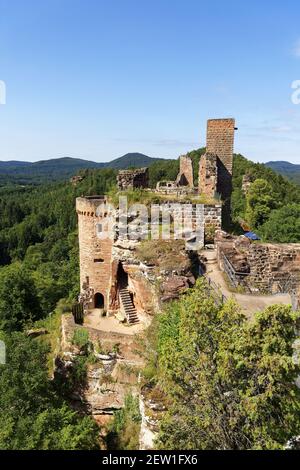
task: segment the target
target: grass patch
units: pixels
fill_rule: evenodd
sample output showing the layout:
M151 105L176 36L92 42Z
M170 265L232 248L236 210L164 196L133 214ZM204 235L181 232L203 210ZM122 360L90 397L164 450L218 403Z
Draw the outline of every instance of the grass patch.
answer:
M112 203L115 207L119 207L119 196L127 197L128 206L135 204L143 204L149 206L152 204L157 204L169 202L179 202L195 204L202 204L213 205L221 202L219 198L212 198L207 196L203 194L188 194L184 195L168 194L163 194L149 190L145 189L133 189L120 192L113 188L108 194L108 198L110 203Z
M58 354L60 350L61 330L61 314L59 311L55 311L45 319L39 321L34 323L34 328L45 328L48 332L48 334L37 337L36 340L50 345L50 351L48 355L47 362L48 371L50 376L52 376L54 369L54 359Z
M137 257L144 262L158 267L161 269L169 271L176 270L185 270L190 268L190 260L185 251L185 244L184 240L149 240L141 242L137 249Z
M110 424L107 439L107 446L108 450L135 450L139 448L139 437L141 422L141 417L139 409L139 398L135 397L131 394L127 394L125 398L124 408L114 413L114 421Z

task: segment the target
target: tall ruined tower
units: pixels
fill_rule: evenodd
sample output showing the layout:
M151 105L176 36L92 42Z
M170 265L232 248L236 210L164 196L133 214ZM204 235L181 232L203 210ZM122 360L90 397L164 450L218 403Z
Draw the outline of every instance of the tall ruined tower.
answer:
M232 175L233 159L234 140L235 124L235 119L231 118L227 118L225 119L212 119L208 120L207 125L207 134L206 151L209 153L216 154L231 175Z
M106 227L108 214L105 211L106 200L104 196L94 196L90 197L76 198L76 209L78 216L80 263L80 289L81 295L87 296L88 304L90 308L103 308L106 310L109 306L109 296L112 268L112 248L113 240L110 238L100 238L99 236Z
M212 119L207 121L207 131L206 154L201 157L199 167L199 191L213 198L217 192L220 195L223 201L230 201L232 189L233 155L234 144L235 120L230 118L228 119Z
M224 201L230 199L232 190L233 151L234 147L235 120L236 119L229 118L225 119L210 119L207 123L207 134L206 151L207 153L216 155L217 159L217 183L216 192L219 193Z

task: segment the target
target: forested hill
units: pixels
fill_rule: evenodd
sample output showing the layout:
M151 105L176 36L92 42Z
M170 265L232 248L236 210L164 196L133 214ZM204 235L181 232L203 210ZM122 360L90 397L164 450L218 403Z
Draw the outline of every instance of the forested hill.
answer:
M143 167L148 166L157 161L162 161L164 159L152 158L140 153L129 153L110 162L95 162L78 158L65 157L61 158L38 161L33 163L29 162L15 161L10 161L6 162L0 161L0 182L13 181L20 184L37 183L41 183L67 179L80 171L84 169L95 169L104 168L125 169L131 167Z
M300 184L300 164L292 164L288 162L284 161L272 161L267 163L266 162L266 166L272 169L278 173L288 178L292 181L297 183Z
M52 261L68 256L68 250L72 248L68 243L68 235L76 230L75 198L82 195L103 194L116 191L116 180L117 170L106 168L100 169L87 169L81 172L84 178L82 182L75 187L68 182L47 183L36 186L30 185L23 186L13 184L0 186L0 264L4 265L16 260L22 260L27 256L31 256L38 251L38 259L46 261L50 257ZM283 177L264 165L253 163L240 155L234 155L234 169L232 207L232 215L237 227L240 220L245 220L251 229L257 230L266 241L292 242L300 242L300 187L290 182ZM156 183L161 180L174 180L177 174L179 165L178 160L163 160L154 162L149 168L150 180L151 187L155 187ZM245 174L249 175L253 181L251 190L247 197L242 189L242 179ZM190 153L194 163L194 169L198 168L199 160L206 149L200 149ZM52 269L57 270L57 263Z

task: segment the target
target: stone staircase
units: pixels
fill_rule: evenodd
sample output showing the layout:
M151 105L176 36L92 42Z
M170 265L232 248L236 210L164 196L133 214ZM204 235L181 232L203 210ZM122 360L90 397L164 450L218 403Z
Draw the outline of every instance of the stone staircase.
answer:
M129 324L135 324L139 322L139 320L137 312L135 307L134 306L128 290L128 289L125 288L120 290L120 301L123 307L127 320Z

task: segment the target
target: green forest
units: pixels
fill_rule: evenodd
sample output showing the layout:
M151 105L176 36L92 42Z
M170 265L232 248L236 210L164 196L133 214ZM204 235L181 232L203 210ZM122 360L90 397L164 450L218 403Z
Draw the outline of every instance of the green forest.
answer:
M199 278L196 286L178 301L169 305L153 321L146 348L147 366L144 373L144 380L151 392L150 397L157 403L162 403L167 411L162 417L156 445L159 449L200 450L265 450L284 449L289 441L300 433L300 391L295 382L300 372L299 362L293 361L293 343L297 340L296 324L300 315L287 306L272 306L261 312L250 322L242 315L237 304L231 300L219 306L208 296L206 281Z
M28 337L25 332L34 325L46 326L54 336L58 332L56 321L63 312L68 309L79 293L79 273L77 227L75 200L77 196L99 194L116 194L116 169L103 168L98 170L86 169L79 171L83 179L76 187L68 182L49 182L23 185L7 180L0 182L0 339L5 342L7 350L7 366L0 365L0 416L4 424L0 432L0 449L93 449L98 447L98 429L93 420L72 410L61 388L51 377L49 363L53 354L53 338L43 341ZM166 383L159 384L165 390L174 388L174 395L169 397L174 416L179 418L174 439L179 437L182 426L198 427L201 416L206 424L193 434L194 441L182 440L180 445L193 448L201 442L205 448L228 448L279 448L286 438L299 430L299 424L295 417L299 410L295 403L295 387L281 388L282 382L291 384L296 372L290 361L290 349L295 319L287 308L263 313L250 328L239 317L231 305L218 312L204 299L206 317L218 325L225 320L223 328L215 334L223 335L222 343L218 343L221 336L212 337L212 346L201 344L202 331L208 332L207 325L191 321L192 333L200 343L192 343L185 330L181 331L184 314L197 319L195 304L202 295L201 286L182 303L175 304L160 318L161 326L157 327L156 342L160 373L166 376ZM300 242L300 187L261 164L255 164L240 155L235 155L232 206L232 231L241 233L240 221L244 222L261 236L263 241L286 242ZM160 179L174 180L178 171L178 160L156 161L150 167L150 184L153 188ZM243 385L240 392L234 389L226 404L216 396L219 421L214 421L211 410L212 391L207 388L211 377L211 386L225 382L224 391L230 393L241 378ZM168 431L174 424L171 416L167 416L162 426L160 445L173 449L175 444ZM215 441L210 440L217 422L221 422L223 418L230 422L231 436L217 435ZM196 356L203 346L204 360L215 369L212 377L200 373ZM203 393L208 393L190 408L180 399L185 392L188 399L198 387L204 387ZM181 369L183 362L180 354L184 346L186 351L185 360L195 371L195 380L187 391L187 383L190 379L189 372ZM273 431L265 430L269 406L271 410L280 407L277 419L270 412ZM242 179L245 174L249 175L253 182L246 195L242 190ZM191 152L195 170L205 149ZM276 425L287 409L288 413L283 428ZM166 360L167 351L174 353L175 361L171 363ZM261 442L255 438L260 426L264 431ZM267 332L269 313L274 320L271 331ZM247 402L247 396L255 389L253 402ZM268 364L272 364L271 377L265 372ZM203 405L206 415L195 415ZM217 362L212 358L217 343ZM184 381L178 384L178 374L183 374ZM161 376L153 377L154 383L160 383ZM242 422L243 435L236 435ZM208 430L207 441L203 442L203 436ZM266 385L261 390L260 381Z

